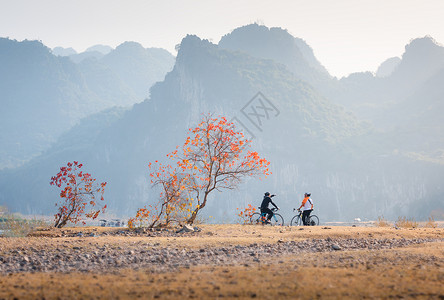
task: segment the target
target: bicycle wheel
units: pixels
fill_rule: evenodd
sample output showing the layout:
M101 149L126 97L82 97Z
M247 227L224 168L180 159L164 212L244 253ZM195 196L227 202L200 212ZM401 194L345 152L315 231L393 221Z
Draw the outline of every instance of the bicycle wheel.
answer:
M310 226L314 226L319 225L319 218L315 215L311 215L309 220L309 224Z
M290 226L301 226L302 224L302 219L300 215L295 215L297 216L294 216L291 220Z
M283 217L279 214L273 214L275 215L271 218L270 223L273 226L282 226L284 225L284 221Z
M263 223L261 221L261 214L259 213L253 213L250 219L250 223L255 225Z

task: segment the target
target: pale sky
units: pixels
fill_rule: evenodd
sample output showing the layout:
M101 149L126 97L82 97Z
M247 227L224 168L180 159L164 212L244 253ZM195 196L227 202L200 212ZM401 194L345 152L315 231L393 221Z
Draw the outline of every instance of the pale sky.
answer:
M294 36L304 39L313 49L316 56L332 75L340 77L359 71L375 71L380 64L388 58L402 55L405 46L411 39L430 35L439 43L444 43L444 0L289 0L283 1L243 0L162 0L156 1L144 0L0 0L0 36L18 40L28 39L41 41L50 48L61 46L66 48L71 47L80 52L93 45L102 44L115 47L125 41L137 41L145 47L159 47L167 49L175 55L174 48L186 34L195 34L200 37L218 43L221 37L237 27L256 22L272 27L281 27L288 30Z

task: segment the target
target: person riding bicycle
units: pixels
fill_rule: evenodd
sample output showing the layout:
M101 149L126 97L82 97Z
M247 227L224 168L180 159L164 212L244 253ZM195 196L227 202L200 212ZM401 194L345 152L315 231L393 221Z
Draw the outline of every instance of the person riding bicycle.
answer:
M266 213L267 214L268 214L266 223L267 222L269 224L271 219L274 214L272 210L268 208L268 207L270 203L277 209L279 209L279 207L270 199L276 195L270 195L269 191L268 193L267 191L264 196L263 200L260 207L261 213L262 214Z
M309 225L309 217L313 209L313 202L311 198L310 199L311 194L307 193L305 193L304 198L301 205L298 209L298 211L300 211L302 207L303 212L302 217L303 225Z

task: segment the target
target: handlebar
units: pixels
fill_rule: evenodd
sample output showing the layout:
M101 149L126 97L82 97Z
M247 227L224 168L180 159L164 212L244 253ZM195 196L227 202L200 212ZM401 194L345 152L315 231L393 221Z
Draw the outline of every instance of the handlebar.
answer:
M273 211L277 211L280 209L278 208L273 207L272 206L271 211L275 212ZM258 207L259 211L261 208L262 207Z
M293 207L293 211L303 212L302 211L302 210L294 208ZM312 211L314 210L313 208Z

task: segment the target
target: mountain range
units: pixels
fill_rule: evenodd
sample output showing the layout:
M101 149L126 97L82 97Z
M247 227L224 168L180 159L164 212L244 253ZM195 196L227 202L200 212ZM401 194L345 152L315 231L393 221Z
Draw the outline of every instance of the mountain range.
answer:
M277 194L276 200L285 218L290 219L292 207L298 207L304 192L311 192L320 221L364 219L374 219L378 216L393 218L400 216L412 216L423 219L444 209L441 179L444 171L442 103L444 72L443 48L430 37L415 39L408 44L402 57L381 65L379 74L357 73L341 79L333 78L315 57L311 48L301 39L293 37L285 30L252 24L234 30L215 44L192 35L185 37L181 42L174 66L164 79L151 86L149 98L128 108L107 108L82 120L59 135L58 140L41 154L22 166L0 172L0 203L8 205L13 211L50 214L58 194L47 182L66 161L79 160L100 180L108 182L105 198L112 212L121 216L132 216L137 208L157 201L157 194L148 183L148 161L165 160L165 155L185 141L187 129L196 124L205 112L226 116L250 137L254 148L271 162L272 176L262 180L250 179L237 190L214 194L203 216L217 222L232 222L235 218L236 208L259 203L264 192L268 191ZM129 42L120 46L99 60L88 58L74 65L84 74L94 64L105 65L121 75L126 73L120 68L126 65L136 69L138 59L123 54L129 51L140 52L138 57L147 57L146 52L135 43ZM105 76L98 72L94 78L88 78L91 94L96 96L111 91L112 87L101 89L98 83ZM113 65L104 59L113 52L127 58ZM144 81L141 73L130 71L127 78ZM271 112L261 117L253 114L253 108ZM136 88L127 83L135 94ZM25 189L18 183L27 183ZM67 59L60 56L57 61Z
M57 56L39 41L18 41L0 38L0 104L3 108L0 112L0 140L2 146L0 150L0 168L19 166L49 148L61 134L68 130L84 117L115 106L128 107L149 97L149 88L157 81L163 80L166 73L171 70L175 58L165 50L153 48L145 49L139 44L132 42L124 43L99 59L91 57L76 63L66 56Z

